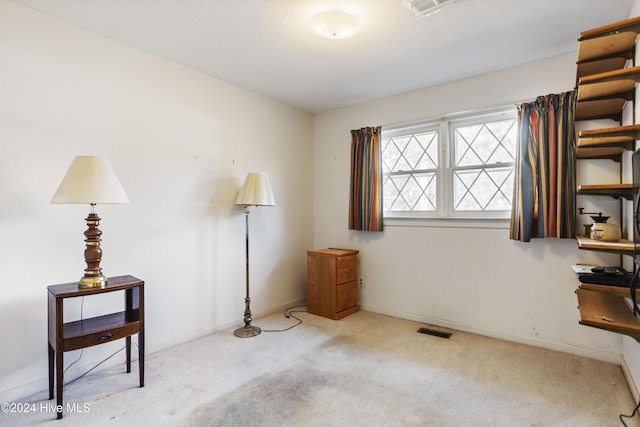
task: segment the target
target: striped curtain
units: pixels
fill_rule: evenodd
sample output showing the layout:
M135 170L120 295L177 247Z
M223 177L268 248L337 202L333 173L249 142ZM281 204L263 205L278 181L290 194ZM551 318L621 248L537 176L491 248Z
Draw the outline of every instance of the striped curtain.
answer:
M510 229L510 239L528 242L532 238L557 237L562 238L575 238L575 150L574 119L575 91L554 95L540 96L533 102L519 105L519 133L515 171L514 191Z
M351 167L349 213L349 230L383 231L382 204L382 183L381 166L380 127L370 127L351 131L352 140L351 149Z

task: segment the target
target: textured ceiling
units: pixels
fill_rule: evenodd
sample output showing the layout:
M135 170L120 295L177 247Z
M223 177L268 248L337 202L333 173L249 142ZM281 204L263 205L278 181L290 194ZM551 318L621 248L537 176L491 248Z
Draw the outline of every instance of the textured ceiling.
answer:
M145 51L313 113L383 97L576 51L578 35L581 31L628 18L634 0L457 0L434 14L418 18L399 0L13 0L70 23L124 44ZM312 33L307 24L313 13L333 5L355 12L363 22L363 29L356 37L344 40L325 40Z

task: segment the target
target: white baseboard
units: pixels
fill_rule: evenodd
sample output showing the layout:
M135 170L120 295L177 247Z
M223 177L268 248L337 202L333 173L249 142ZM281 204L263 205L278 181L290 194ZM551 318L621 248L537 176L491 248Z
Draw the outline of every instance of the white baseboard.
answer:
M623 354L620 359L620 364L625 378L630 391L634 399L637 403L640 399L640 394L637 387L630 369Z
M617 364L621 364L621 354L609 352L562 343L506 333L501 331L484 328L472 325L449 321L437 318L409 313L387 310L360 304L360 309L366 311L378 313L446 328L505 340L571 354Z

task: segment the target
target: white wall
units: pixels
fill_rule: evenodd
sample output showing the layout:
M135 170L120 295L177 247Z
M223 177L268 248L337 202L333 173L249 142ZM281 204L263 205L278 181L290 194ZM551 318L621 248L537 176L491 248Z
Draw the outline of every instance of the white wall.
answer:
M278 206L251 210L251 288L253 313L258 316L306 297L306 250L312 247L312 120L309 114L199 73L109 41L10 2L0 0L0 278L0 401L7 401L47 387L47 285L75 281L82 276L86 206L48 204L74 155L104 155L109 158L130 198L130 205L98 205L97 212L102 216L104 273L110 276L131 274L146 280L146 322L147 354L220 328L232 329L242 324L245 286L244 213L233 201L248 171L263 171L269 174ZM68 380L122 345L122 341L85 349L77 370L68 373ZM83 316L120 308L122 295L113 298L85 298ZM79 317L79 303L73 302L66 306L70 319ZM77 358L78 352L65 353L67 364Z
M387 125L437 117L446 114L516 103L542 95L570 90L575 86L575 53L499 72L336 110L314 116L314 247L319 248L333 246L360 249L361 274L367 283L359 292L363 309L479 333L616 362L621 354L621 335L579 325L579 316L575 292L578 282L570 267L574 263L595 262L618 263L617 256L578 250L574 239L539 239L527 244L508 240L508 229L441 227L413 227L389 226L381 233L347 231L349 181L350 131L364 126Z

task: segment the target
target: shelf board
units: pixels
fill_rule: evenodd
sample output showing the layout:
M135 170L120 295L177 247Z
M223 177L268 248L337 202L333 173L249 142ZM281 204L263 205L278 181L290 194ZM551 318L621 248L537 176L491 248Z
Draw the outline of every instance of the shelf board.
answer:
M621 113L627 101L634 99L636 86L640 80L640 67L632 67L581 77L579 80L577 88L577 97L575 115L575 120L586 120L600 118L610 118L620 122L621 117Z
M578 86L577 102L584 101L604 99L621 98L628 100L633 98L633 93L640 79L640 67L630 67L582 77L579 79Z
M607 293L612 294L619 297L630 297L630 287L615 286L598 284L584 283L580 283L579 288L582 289ZM636 289L636 295L640 296L640 289ZM638 300L640 301L640 297Z
M632 52L623 52L619 57L591 60L587 60L584 62L577 62L576 83L577 84L580 78L585 76L602 73L619 69L625 68L629 59L631 59L627 57L632 55Z
M587 30L583 31L579 35L578 41L581 42L592 39L601 38L621 33L629 32L637 34L640 33L640 17L636 17L624 20Z
M640 125L628 125L615 127L590 130L583 130L579 133L577 146L580 148L612 147L621 148L625 150L634 150L636 140L640 139Z
M578 300L580 316L580 324L614 332L630 336L640 342L640 322L627 305L623 297L606 292L602 292L594 290L581 289L577 289L576 292Z
M607 196L619 198L622 197L631 200L633 196L632 192L633 184L599 184L597 185L582 185L578 186L577 193L579 195L588 195Z
M608 118L617 121L621 121L621 115L627 100L623 98L616 98L612 99L604 99L592 101L588 101L576 102L575 111L575 120L607 119Z
M634 54L637 37L637 33L630 31L625 32L611 33L598 37L579 40L577 65L576 82L582 77L589 75L597 74L624 68L628 60L632 59Z
M64 324L63 338L68 339L80 337L89 334L97 333L125 325L137 323L139 322L139 310L135 310L130 313L122 312L112 313L92 318L75 321Z
M621 162L622 157L622 153L626 151L625 148L612 146L613 147L577 147L576 152L576 159L609 159L613 160L617 162Z
M613 242L609 242L594 240L584 236L577 236L576 239L579 249L590 250L594 250L604 252L623 254L633 256L634 252L634 242L627 240L621 240Z

